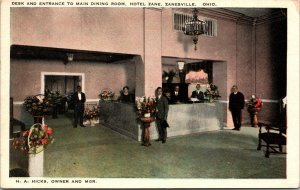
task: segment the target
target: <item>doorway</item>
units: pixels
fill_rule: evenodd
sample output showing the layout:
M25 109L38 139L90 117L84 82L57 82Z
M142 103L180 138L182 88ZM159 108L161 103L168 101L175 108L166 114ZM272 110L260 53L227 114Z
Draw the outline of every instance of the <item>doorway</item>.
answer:
M78 85L82 86L82 88L83 92L85 88L84 83L85 80L84 73L75 73L55 72L42 72L41 75L41 94L44 94L46 89L48 89L53 92L58 92L62 95L66 95L67 96L75 92Z
M66 76L52 75L48 75L46 76L45 77L45 90L49 90L52 92L58 92L63 95L68 95L74 93L76 90L77 85L80 84L81 80L81 77L77 76Z

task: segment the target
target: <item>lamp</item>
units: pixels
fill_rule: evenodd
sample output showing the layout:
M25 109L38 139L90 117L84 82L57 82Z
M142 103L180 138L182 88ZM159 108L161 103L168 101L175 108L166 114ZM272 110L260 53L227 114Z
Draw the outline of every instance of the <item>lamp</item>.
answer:
M74 54L70 53L66 53L66 57L65 57L63 62L66 66L69 62L72 62L74 58Z
M183 30L184 34L191 36L192 36L193 41L195 45L195 46L194 50L198 50L197 49L196 45L198 41L198 36L202 34L206 33L206 22L202 20L199 20L197 15L198 11L196 8L191 12L193 12L193 16L192 19L186 22L184 27Z
M74 56L75 55L71 53L67 53L67 59L69 62L73 61Z
M184 67L185 62L183 61L179 61L177 62L179 70L182 71Z
M185 63L184 61L179 61L177 62L179 70L180 83L184 83L185 79L185 73L183 73L183 71Z

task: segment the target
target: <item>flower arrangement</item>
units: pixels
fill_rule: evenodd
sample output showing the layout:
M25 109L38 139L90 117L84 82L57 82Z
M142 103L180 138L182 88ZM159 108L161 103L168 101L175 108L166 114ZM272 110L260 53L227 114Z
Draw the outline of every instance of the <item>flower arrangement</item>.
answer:
M139 117L154 117L157 112L156 102L155 98L151 97L147 97L143 96L144 97L136 97L136 101L137 111Z
M61 104L62 102L63 96L59 93L61 92L58 91L54 92L49 92L45 94L45 96L47 100L48 101L50 102L52 106L56 106Z
M205 96L207 96L211 102L212 101L213 101L222 96L219 95L218 87L215 85L211 83L212 84L209 84L205 93L204 92Z
M92 119L97 120L99 117L99 112L98 110L94 105L92 109L86 108L84 116L84 120L86 121L90 120L94 120Z
M15 149L20 149L20 150L30 154L36 154L44 150L49 143L53 143L54 139L52 135L53 134L53 130L45 124L35 123L37 124L32 125L30 129L26 130L23 134L23 138L21 139L16 139L13 141L13 145Z
M176 76L176 72L173 70L168 71L170 72L164 71L163 70L162 79L166 81L168 82L166 83L171 83L172 82L174 77Z
M28 111L31 115L36 116L42 116L48 114L52 106L52 104L49 98L45 97L44 95L40 94L41 95L30 96L26 97L24 101L23 106L25 107L26 111Z
M100 100L112 100L112 99L114 95L114 94L111 89L107 88L103 89L99 95Z
M262 103L262 101L254 95L252 95L250 99L247 101L246 106L247 104L247 109L250 114L253 114L261 111Z

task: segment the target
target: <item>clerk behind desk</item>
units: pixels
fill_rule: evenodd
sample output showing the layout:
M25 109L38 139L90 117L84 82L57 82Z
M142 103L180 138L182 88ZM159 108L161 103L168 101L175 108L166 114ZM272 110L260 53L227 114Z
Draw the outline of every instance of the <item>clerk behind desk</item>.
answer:
M191 98L196 98L201 102L203 102L204 98L204 94L201 90L200 92L200 84L197 84L196 86L196 90L192 92Z
M180 89L179 85L176 85L174 89L171 93L171 103L175 104L176 103L180 103L184 102L184 99L182 91Z

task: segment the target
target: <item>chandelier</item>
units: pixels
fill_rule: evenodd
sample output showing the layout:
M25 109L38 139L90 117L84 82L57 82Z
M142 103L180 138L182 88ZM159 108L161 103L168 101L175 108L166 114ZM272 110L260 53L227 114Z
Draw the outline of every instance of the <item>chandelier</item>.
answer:
M198 14L198 10L196 8L191 12L193 12L193 16L192 19L187 21L184 26L183 30L184 34L191 36L192 36L193 41L195 46L194 49L194 50L198 50L197 49L196 45L198 41L198 36L202 34L206 33L206 22L202 20L199 20L198 17L197 12Z

